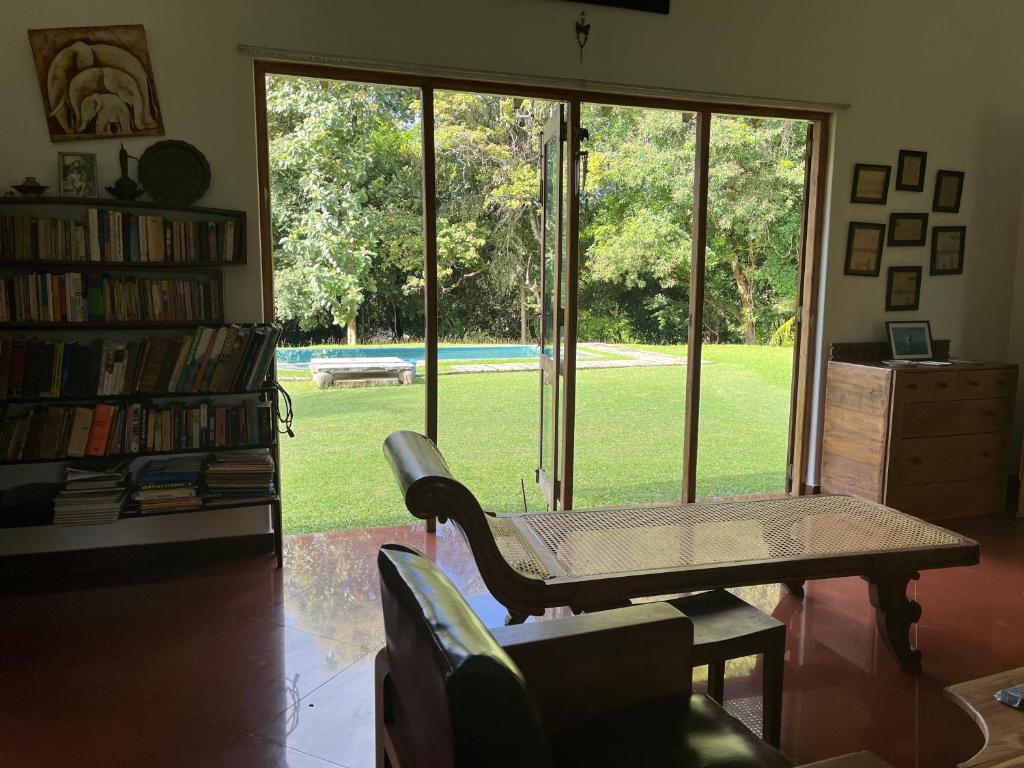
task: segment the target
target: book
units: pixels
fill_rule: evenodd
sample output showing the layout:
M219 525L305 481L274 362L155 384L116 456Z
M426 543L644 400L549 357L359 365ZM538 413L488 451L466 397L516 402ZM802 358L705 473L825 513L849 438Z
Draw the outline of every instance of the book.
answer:
M100 403L95 406L85 453L89 456L102 456L107 454L107 444L111 429L115 406Z
M93 417L93 409L86 407L75 407L73 411L72 427L67 448L67 457L82 457L86 455L86 450Z

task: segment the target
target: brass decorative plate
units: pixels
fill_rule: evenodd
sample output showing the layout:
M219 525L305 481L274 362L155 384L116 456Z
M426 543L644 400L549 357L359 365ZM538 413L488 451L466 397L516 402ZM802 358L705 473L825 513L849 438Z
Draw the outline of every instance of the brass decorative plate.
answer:
M208 190L211 178L210 166L202 153L194 146L186 142L175 140L165 140L156 143L147 148L140 157L138 166L139 180L144 190L156 201L172 205L189 205L200 199Z

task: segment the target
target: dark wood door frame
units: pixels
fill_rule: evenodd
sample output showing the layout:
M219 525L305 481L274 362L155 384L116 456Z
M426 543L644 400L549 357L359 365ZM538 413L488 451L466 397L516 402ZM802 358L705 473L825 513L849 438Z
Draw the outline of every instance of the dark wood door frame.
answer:
M701 349L700 332L703 320L703 269L706 238L707 157L712 114L805 120L812 124L808 176L807 225L802 245L798 283L798 335L795 353L798 357L798 374L794 383L792 441L794 493L806 493L809 464L819 292L828 171L829 112L812 110L699 101L555 87L517 85L504 82L423 76L292 62L255 60L254 69L262 279L264 320L273 320L273 268L266 111L266 76L272 74L412 87L422 90L424 109L423 191L426 334L427 364L425 433L432 438L437 438L436 199L434 194L433 119L427 126L426 109L432 111L434 90L451 90L553 100L570 104L569 143L574 164L579 138L579 115L581 103L668 109L697 113L699 123L698 168L695 172L695 191L704 197L695 197L693 232L694 263L691 272L691 298L687 369L686 424L684 439L684 500L693 500L696 491L697 443ZM579 258L578 195L570 194L568 261L575 305ZM571 393L563 408L562 430L574 428L575 416ZM572 503L571 465L567 484L563 473L562 498ZM566 334L577 335L575 313L566 317ZM575 379L575 354L571 360L565 359L566 375ZM573 460L572 450L563 452L562 467ZM701 277L694 292L695 275ZM574 167L569 182L576 178Z

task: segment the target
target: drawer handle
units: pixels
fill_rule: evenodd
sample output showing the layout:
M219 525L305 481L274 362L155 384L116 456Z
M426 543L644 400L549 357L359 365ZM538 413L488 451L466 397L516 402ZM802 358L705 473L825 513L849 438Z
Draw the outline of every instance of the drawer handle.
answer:
M971 386L976 387L980 386L980 382L977 380L968 380L968 384Z
M948 388L948 384L949 383L941 381L937 383L937 387L940 389L944 389Z
M918 387L917 383L910 383L908 384L907 385L907 389L914 390L916 390Z
M909 464L914 465L919 465L923 462L920 458L916 457L909 457L908 462Z
M989 417L991 418L995 418L998 416L998 412L997 412L993 410L985 410L984 415Z

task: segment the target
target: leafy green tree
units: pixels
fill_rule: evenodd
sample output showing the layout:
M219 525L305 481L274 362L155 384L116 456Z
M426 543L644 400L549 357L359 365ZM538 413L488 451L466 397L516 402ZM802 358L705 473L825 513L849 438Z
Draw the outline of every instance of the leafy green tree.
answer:
M370 134L380 115L373 87L299 78L273 77L268 88L269 156L274 171L272 208L278 248L275 253L275 308L280 319L296 321L304 330L329 321L348 325L350 341L355 339L355 316L367 290L374 288L368 271L374 254L373 222L365 206L367 169L372 158Z

